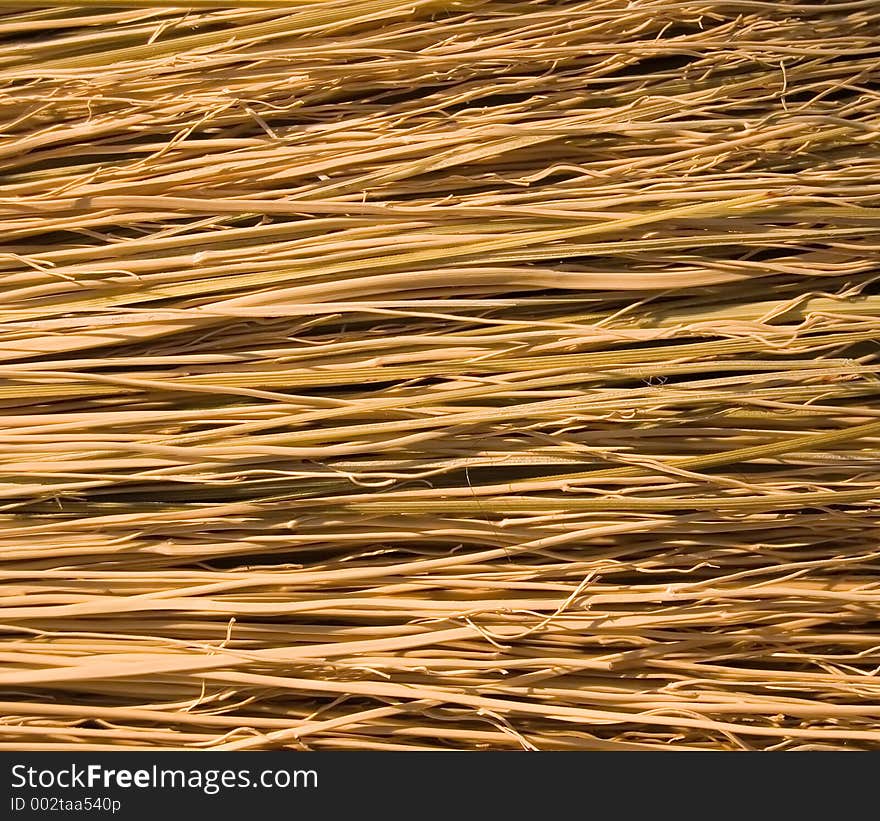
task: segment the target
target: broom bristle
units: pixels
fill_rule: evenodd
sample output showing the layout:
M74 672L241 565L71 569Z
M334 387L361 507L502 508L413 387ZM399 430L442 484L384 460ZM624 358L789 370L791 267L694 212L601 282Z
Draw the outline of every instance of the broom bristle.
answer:
M880 748L880 365L880 8L876 1L714 0L265 0L162 2L79 0L76 7L1 0L0 44L0 750L205 749L359 749L734 750Z

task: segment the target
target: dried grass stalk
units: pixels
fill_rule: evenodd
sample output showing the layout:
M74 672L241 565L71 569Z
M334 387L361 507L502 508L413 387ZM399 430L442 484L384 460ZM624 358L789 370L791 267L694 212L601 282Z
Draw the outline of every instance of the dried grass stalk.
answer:
M787 0L371 0L191 2L86 2L70 7L2 0L0 18L0 579L0 749L795 749L880 748L880 380L880 7L875 0L791 2Z

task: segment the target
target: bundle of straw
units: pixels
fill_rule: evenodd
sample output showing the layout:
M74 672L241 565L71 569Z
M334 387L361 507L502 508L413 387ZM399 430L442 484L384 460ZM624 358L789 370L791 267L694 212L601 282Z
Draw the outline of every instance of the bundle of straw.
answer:
M4 0L0 26L0 578L0 749L512 749L688 750L880 748L880 287L880 5L873 0L240 0L234 9L212 0L79 2L77 8Z

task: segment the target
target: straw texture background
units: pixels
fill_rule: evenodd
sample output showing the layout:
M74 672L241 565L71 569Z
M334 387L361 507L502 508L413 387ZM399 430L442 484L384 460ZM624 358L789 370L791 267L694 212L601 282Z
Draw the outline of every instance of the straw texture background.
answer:
M1 0L0 34L0 749L314 749L771 750L880 748L880 6L876 1L644 0L357 0L212 2L56 5Z

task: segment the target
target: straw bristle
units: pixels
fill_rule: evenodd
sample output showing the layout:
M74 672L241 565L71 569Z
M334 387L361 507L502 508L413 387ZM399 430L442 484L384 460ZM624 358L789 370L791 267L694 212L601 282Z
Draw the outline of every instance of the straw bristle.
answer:
M880 380L880 4L791 0L344 0L238 3L82 2L75 9L16 0L0 14L0 579L0 749L791 749L880 748Z

